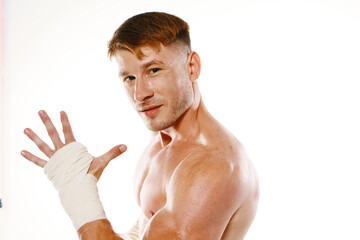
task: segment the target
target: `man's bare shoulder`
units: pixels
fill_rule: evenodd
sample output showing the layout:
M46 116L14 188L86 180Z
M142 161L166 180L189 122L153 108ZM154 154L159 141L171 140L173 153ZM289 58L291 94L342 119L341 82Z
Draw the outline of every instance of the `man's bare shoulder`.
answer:
M245 185L244 176L241 172L245 172L243 168L247 165L242 163L246 160L242 160L241 148L237 149L230 153L225 151L221 148L217 148L213 149L208 146L204 146L196 148L196 151L190 153L186 158L182 160L173 173L170 185L176 185L180 182L184 183L188 186L192 186L198 188L206 188L210 191L214 192L210 194L215 194L219 188L228 190L232 197L236 202L240 202L244 191L243 185Z

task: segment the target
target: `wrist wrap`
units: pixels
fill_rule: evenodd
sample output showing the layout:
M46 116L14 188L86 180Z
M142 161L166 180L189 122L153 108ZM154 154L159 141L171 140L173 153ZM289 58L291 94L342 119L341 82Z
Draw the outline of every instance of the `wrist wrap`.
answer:
M44 171L48 178L53 184L55 188L59 193L60 200L65 210L71 219L77 231L84 224L100 219L107 219L99 198L97 186L97 180L95 176L87 173L91 163L94 158L91 154L89 154L85 146L78 142L73 142L64 146L56 151L44 168Z

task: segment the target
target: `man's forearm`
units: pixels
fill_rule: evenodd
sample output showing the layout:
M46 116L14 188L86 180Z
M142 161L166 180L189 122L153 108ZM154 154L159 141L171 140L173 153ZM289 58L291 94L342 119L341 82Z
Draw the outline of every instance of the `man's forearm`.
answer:
M80 240L124 240L119 235L115 233L110 223L107 219L100 219L102 220L97 220L86 224L81 227L78 231L78 235Z

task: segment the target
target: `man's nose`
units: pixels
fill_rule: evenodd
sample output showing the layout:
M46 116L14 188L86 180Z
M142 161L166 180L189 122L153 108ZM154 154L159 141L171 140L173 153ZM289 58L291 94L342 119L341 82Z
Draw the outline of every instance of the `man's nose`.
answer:
M138 101L139 102L143 102L149 98L151 98L154 94L149 83L149 81L143 78L137 78L136 81L134 95L134 100Z

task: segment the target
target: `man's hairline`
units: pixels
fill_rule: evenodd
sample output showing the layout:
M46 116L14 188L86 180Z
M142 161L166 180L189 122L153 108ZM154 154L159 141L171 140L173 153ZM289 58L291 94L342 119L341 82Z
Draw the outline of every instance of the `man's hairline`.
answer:
M137 58L141 60L143 58L143 54L141 50L140 53L141 54L136 54L136 50L143 48L148 48L146 47L153 49L158 52L160 52L162 46L163 47L169 47L177 45L177 46L181 46L182 45L185 49L186 47L186 54L188 54L192 51L190 46L188 44L181 40L177 40L167 45L165 45L159 41L157 45L152 45L149 43L140 45L132 49L125 47L120 48L116 49L113 55L111 56L110 54L110 60L112 60L112 58L116 58L119 54L119 53L123 51L127 51L137 56Z

